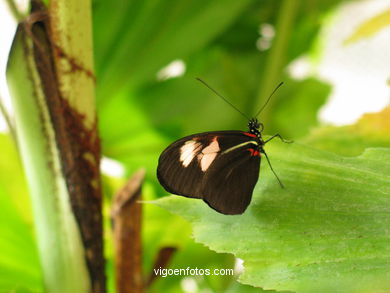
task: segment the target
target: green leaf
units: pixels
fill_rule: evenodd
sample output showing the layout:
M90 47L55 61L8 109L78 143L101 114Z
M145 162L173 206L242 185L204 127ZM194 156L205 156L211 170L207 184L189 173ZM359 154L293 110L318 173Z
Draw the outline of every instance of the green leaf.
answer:
M219 214L199 200L173 196L157 200L156 204L183 217L192 223L195 240L218 252L231 253L244 260L245 271L238 279L243 283L268 289L302 292L371 292L377 290L390 290L390 232L388 228L390 224L390 149L384 148L368 149L359 157L348 158L310 148L296 143L289 145L273 142L267 145L267 150L273 166L287 188L281 189L266 163L263 162L259 181L249 208L243 215L229 216Z

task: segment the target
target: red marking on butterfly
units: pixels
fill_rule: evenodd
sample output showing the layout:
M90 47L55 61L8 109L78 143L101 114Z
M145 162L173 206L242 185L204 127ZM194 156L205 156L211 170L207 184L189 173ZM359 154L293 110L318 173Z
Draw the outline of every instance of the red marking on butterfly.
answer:
M260 158L260 152L257 150L256 150L249 148L248 150L251 154L251 156L259 156Z
M247 136L256 138L257 136L258 135L247 132L243 132L243 134Z

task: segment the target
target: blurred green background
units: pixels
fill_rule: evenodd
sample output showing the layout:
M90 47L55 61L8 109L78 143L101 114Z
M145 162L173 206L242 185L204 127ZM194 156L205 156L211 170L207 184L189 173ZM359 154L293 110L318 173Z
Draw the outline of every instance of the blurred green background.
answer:
M388 110L366 116L353 125L339 126L324 125L319 119L319 111L326 103L335 86L330 80L325 81L316 70L327 55L327 29L339 25L333 20L350 5L368 5L369 1L311 0L291 1L228 0L218 1L196 0L179 0L111 1L95 0L93 4L94 51L97 82L97 104L100 133L104 157L103 164L105 200L105 212L108 217L112 196L138 168L146 168L147 176L143 191L144 199L151 200L168 195L157 182L155 172L159 154L171 142L185 135L211 130L246 129L247 120L197 81L195 77L201 77L250 117L254 114L280 81L285 82L260 117L265 126L265 134L279 133L285 138L348 156L359 155L367 146L390 146L390 123ZM8 132L0 135L0 168L0 282L0 292L42 292L41 276L33 232L33 226L27 191L16 149ZM144 270L146 276L150 274L156 254L161 247L172 246L179 248L170 263L170 268L235 268L236 261L232 255L216 253L191 240L191 226L181 218L147 203L144 207ZM203 277L171 277L159 279L149 288L150 292L256 292L260 290L236 282L234 277L207 276ZM381 8L359 26L353 28L350 35L352 44L340 43L340 47L348 47L362 41L368 41L387 26L387 22L371 21L384 10ZM113 293L111 235L107 218L106 241L107 267L110 289ZM291 68L304 55L313 70L298 78ZM366 64L357 64L364 70Z

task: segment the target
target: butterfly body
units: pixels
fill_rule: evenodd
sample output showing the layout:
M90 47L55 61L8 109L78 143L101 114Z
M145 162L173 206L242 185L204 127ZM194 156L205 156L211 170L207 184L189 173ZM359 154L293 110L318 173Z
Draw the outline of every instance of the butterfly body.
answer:
M157 171L157 176L161 184L168 192L188 197L202 199L211 207L222 214L240 214L245 211L251 200L254 187L258 180L262 153L266 155L263 148L265 142L262 138L261 133L264 126L254 118L248 122L249 132L235 130L231 131L224 131L206 132L192 135L179 139L167 147L160 156Z

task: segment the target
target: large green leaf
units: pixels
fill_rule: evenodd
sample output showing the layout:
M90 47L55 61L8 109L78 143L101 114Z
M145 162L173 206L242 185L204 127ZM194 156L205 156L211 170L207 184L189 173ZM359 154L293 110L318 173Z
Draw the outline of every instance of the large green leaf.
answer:
M144 268L145 276L149 276L153 271L152 265L159 249L168 246L178 248L169 265L170 269L185 269L188 267L192 269L209 269L212 271L215 269L230 269L234 268L234 258L228 254L219 254L211 251L201 244L195 243L190 239L191 229L190 224L177 215L174 215L154 205L144 205L144 210L145 214L144 218L145 224L143 229L144 255ZM230 289L234 292L260 292L252 287L239 284L235 281L234 276L206 275L202 276L182 275L163 277L159 276L151 287L147 292L183 292L181 285L184 278L194 278L200 293L204 290L210 289L214 292L226 292Z
M240 277L241 282L266 289L285 290L300 292L372 292L376 290L390 290L390 232L388 228L390 224L390 149L380 148L367 150L359 157L348 158L310 148L296 143L289 145L274 142L266 146L275 170L277 170L287 189L281 189L267 165L263 162L259 183L256 187L251 205L243 215L229 216L218 214L201 201L177 196L166 197L155 202L159 205L182 216L192 223L195 240L204 244L218 252L229 252L244 260L245 271Z

